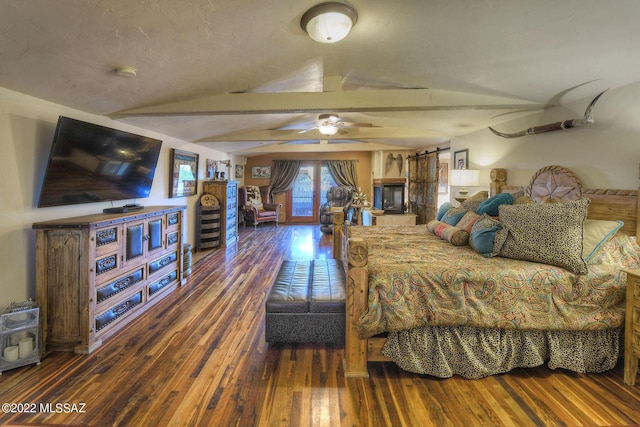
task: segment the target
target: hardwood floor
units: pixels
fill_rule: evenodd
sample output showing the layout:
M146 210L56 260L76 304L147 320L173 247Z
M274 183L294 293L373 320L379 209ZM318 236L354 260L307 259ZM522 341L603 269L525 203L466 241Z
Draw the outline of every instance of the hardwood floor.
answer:
M391 363L369 363L369 379L345 379L341 367L343 348L318 345L267 345L264 341L264 301L282 259L308 259L330 257L330 238L321 234L318 226L262 226L241 230L238 247L195 254L195 262L188 283L89 356L58 352L46 356L42 363L4 372L0 378L0 403L34 404L25 408L35 413L0 413L0 425L83 425L170 426L174 425L257 426L500 426L586 426L637 425L640 421L640 386L631 387L624 385L622 362L612 371L601 374L582 374L545 368L523 369L479 380L457 378L441 379L404 372Z

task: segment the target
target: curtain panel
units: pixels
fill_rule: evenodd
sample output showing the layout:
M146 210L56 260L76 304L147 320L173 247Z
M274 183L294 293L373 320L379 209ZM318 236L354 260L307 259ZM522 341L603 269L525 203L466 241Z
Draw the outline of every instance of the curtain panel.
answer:
M270 184L270 188L269 203L271 203L272 195L284 193L288 191L292 186L299 172L302 161L298 160L275 160L272 169Z
M336 183L341 186L351 186L353 191L357 191L359 186L357 177L356 164L355 160L328 160L324 162Z

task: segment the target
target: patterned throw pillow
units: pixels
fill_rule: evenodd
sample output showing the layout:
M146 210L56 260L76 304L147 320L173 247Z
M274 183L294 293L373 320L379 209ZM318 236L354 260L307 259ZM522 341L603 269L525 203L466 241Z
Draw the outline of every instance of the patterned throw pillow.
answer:
M497 231L502 229L501 223L484 213L473 225L471 230L469 242L471 247L483 256L492 257L497 255L498 251L494 250L494 242Z
M488 199L488 191L480 191L471 196L462 202L461 205L468 211L476 211L480 204L484 201Z
M451 209L453 205L449 202L444 202L439 208L437 212L436 218L438 221L442 220L442 219L449 209Z
M442 218L441 221L453 226L457 225L458 221L464 216L467 211L463 206L456 207L450 208Z
M474 224L481 216L473 211L470 211L465 213L463 217L459 220L456 226L463 229L469 233L471 233L471 229Z
M590 200L585 197L571 202L546 204L501 205L499 209L500 221L504 228L496 233L494 246L500 248L499 255L505 257L542 263L562 267L576 274L584 274L588 272L586 263L582 257L583 245L583 227L586 217L587 210Z
M427 230L444 240L445 240L455 246L464 246L468 244L469 238L469 233L462 229L436 220L431 220L427 225Z
M260 211L264 210L263 203L261 197L260 190L258 186L249 185L245 187L247 198L247 206L251 206L256 208Z
M614 236L617 231L624 226L624 222L619 220L612 221L606 220L598 220L586 219L584 225L583 240L583 259L588 263L592 256L597 252L599 248L607 242L610 238Z

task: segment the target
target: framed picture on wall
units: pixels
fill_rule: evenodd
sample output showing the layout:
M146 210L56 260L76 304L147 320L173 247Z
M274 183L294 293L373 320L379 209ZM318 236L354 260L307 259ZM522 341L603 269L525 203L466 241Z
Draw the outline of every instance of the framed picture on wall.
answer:
M199 156L197 153L193 153L176 149L171 149L170 178L170 198L177 197L183 197L197 194L198 174L198 166Z
M271 177L271 166L253 166L251 170L251 178L254 179L270 179Z
M454 160L453 169L467 169L468 167L468 155L469 149L464 149L466 150L462 150L454 152Z
M206 173L206 178L209 180L213 180L217 171L219 171L219 162L215 160L210 159L206 159L206 168L207 166Z
M240 178L244 178L244 165L235 165L235 177L236 179Z

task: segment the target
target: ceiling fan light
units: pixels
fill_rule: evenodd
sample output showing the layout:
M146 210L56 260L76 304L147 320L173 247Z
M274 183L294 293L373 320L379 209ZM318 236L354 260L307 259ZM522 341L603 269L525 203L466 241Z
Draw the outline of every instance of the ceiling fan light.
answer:
M318 128L319 132L324 135L330 136L334 135L339 131L338 127L332 124L328 123L324 123L318 126Z
M330 2L317 4L302 15L301 24L302 29L306 31L313 40L322 43L334 43L343 39L348 35L352 27L357 21L357 12L350 6L344 3Z

